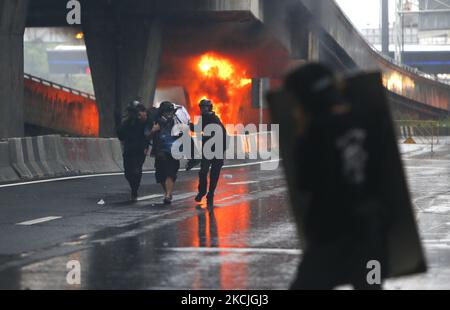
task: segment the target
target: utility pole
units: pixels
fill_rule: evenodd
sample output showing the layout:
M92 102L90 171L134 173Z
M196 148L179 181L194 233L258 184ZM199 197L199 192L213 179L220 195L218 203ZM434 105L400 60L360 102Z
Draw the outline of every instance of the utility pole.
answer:
M381 0L381 36L382 48L382 52L385 56L389 56L389 47L390 43L389 32L389 0Z
M402 15L403 9L403 1L401 0L395 0L396 2L395 6L396 6L395 22L394 26L394 30L395 52L395 59L398 63L402 63L403 43L403 13Z

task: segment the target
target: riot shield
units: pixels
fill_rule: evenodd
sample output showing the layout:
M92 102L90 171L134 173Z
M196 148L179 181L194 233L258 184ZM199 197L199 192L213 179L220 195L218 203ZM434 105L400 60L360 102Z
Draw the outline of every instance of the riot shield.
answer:
M382 200L386 202L391 218L388 234L388 276L393 277L418 273L426 271L425 259L420 239L403 166L397 142L396 134L387 99L386 92L382 84L380 73L369 73L351 77L346 80L345 93L346 97L363 117L367 119L369 130L377 134L379 143L374 151L379 152L380 167L383 177L383 181L380 185L380 192Z
M364 73L345 79L343 87L344 96L354 110L356 115L364 120L368 130L375 138L371 152L376 152L377 166L383 182L378 182L380 199L384 203L384 207L389 211L390 223L387 233L387 247L388 251L387 266L384 273L387 278L408 275L427 271L424 255L419 236L409 192L399 151L393 123L388 104L385 90L382 84L380 73ZM293 146L296 140L296 133L291 130L295 127L295 121L291 113L285 113L292 110L297 100L288 92L282 90L273 92L267 95L272 118L274 122L280 124L280 150L290 195L292 213L296 221L300 239L304 248L308 246L308 241L303 233L304 221L304 215L307 207L297 189L297 168Z

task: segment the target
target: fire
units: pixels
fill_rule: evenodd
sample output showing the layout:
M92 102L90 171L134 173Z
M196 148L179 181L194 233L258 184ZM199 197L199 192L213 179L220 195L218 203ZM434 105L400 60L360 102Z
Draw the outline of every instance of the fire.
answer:
M197 115L198 111L198 102L202 99L208 98L213 101L216 114L220 117L225 124L230 124L239 123L241 106L245 104L250 104L251 86L252 80L247 76L247 72L237 63L227 58L215 53L209 52L195 59L193 65L194 75L192 80L187 86L191 104L191 108Z
M233 74L235 70L232 64L228 61L224 59L216 58L211 54L207 54L202 56L198 64L199 70L203 73L205 77L212 78L216 77L222 80L227 80L231 79Z

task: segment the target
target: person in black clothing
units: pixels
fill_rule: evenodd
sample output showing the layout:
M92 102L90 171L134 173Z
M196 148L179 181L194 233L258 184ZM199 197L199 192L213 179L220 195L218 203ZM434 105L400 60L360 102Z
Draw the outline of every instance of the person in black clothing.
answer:
M144 105L138 101L133 101L127 108L128 115L127 116L117 130L118 139L123 143L123 157L125 176L131 188L131 200L136 203L138 196L138 189L139 189L142 177L142 170L147 154L148 154L149 142L145 135L145 129L147 125L148 117L147 111Z
M207 196L207 204L211 206L213 205L215 192L219 179L222 167L224 164L224 157L218 158L215 157L211 159L206 158L203 149L202 154L202 158L200 162L199 182L198 187L198 193L195 199L196 202L200 202L206 194ZM223 135L223 143L222 147L224 152L226 151L227 143L227 137L226 130L220 119L213 111L213 105L210 99L202 99L199 104L201 115L202 132L204 132L205 127L211 124L215 124L221 127ZM189 170L198 163L198 160L191 158L188 163L187 170ZM202 145L204 146L207 141L212 138L202 134ZM209 191L208 188L208 172L210 174ZM195 126L191 123L191 129L193 132ZM213 152L215 147L214 145L212 150Z
M153 147L152 152L155 157L155 174L156 182L161 184L165 194L163 204L169 204L172 202L174 186L177 178L177 174L180 167L180 161L173 158L171 151L173 145L179 137L175 136L172 136L172 130L175 126L176 112L174 105L170 102L167 101L162 103L159 108L158 114L149 135L153 140Z
M367 263L376 260L385 268L386 264L386 236L388 221L386 207L383 203L377 190L382 181L379 175L377 152L384 146L368 127L368 118L359 112L342 95L333 72L322 64L308 64L295 71L286 79L285 88L295 96L297 103L295 114L297 121L297 143L295 151L297 163L297 190L302 203L303 234L306 240L303 257L295 280L290 289L331 289L337 286L350 283L357 289L381 289L381 283L370 284L367 280Z

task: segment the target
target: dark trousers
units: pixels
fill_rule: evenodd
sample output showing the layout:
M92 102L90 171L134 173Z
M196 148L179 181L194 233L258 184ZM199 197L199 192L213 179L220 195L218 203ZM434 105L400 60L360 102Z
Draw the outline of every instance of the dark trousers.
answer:
M133 194L137 194L138 189L139 189L142 177L143 164L144 164L146 156L144 154L143 150L141 155L135 154L123 154L123 160L125 173L125 177L129 184Z
M207 183L208 172L210 172L210 179L209 190L208 195L213 196L217 186L219 180L221 169L224 164L224 159L211 159L213 160L201 159L201 165L199 175L199 179L198 192L202 194L207 194L208 181Z

